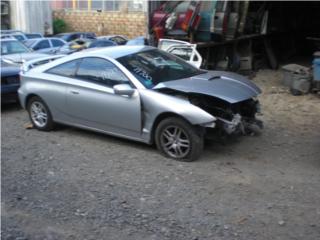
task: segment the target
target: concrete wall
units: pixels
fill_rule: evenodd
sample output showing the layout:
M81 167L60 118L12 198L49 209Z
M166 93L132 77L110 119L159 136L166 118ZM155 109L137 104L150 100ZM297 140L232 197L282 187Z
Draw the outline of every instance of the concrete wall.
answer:
M124 35L130 38L133 38L139 36L145 36L147 32L147 17L145 12L127 12L123 11L115 12L107 12L85 11L61 10L55 10L53 13L54 18L58 18L64 20L68 26L68 31L87 31L94 32L98 35L108 35L115 34Z
M11 29L20 30L29 33L35 32L44 34L45 32L48 34L52 34L52 13L49 1L35 0L30 1L20 0L10 0L10 11Z

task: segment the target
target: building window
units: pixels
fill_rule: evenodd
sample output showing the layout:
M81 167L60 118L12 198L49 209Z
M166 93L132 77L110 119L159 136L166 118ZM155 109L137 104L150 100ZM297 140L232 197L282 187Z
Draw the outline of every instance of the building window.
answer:
M103 10L103 1L99 0L93 0L91 3L91 9L94 10Z
M119 5L121 2L122 1L112 0L106 0L104 1L103 2L104 6L103 10L106 11L119 11L120 8Z
M88 10L88 1L86 0L78 0L77 3L77 9L80 10Z
M143 0L130 0L132 1L128 1L128 11L143 11L144 3L143 5Z

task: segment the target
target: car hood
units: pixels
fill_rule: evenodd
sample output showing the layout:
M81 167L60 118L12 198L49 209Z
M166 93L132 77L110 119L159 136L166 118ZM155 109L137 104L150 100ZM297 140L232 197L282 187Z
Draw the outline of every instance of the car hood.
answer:
M7 59L15 63L22 64L23 62L39 58L48 56L48 54L46 54L30 52L31 53L26 53L14 54L6 55L2 56L3 59Z
M175 80L161 83L155 86L153 89L170 89L182 92L189 93L194 93L203 94L219 98L226 101L230 103L234 103L246 100L256 96L261 93L261 90L252 82L245 77L235 73L219 71L208 71L208 72L193 77Z

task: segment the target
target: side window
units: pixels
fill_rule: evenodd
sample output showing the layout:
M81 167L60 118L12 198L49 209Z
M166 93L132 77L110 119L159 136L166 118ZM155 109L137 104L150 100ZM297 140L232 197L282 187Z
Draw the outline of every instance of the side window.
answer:
M189 61L191 57L192 51L194 51L190 48L173 48L170 52L170 53L183 59L187 61Z
M52 42L53 47L59 47L64 45L64 42L60 40L56 39L51 39L51 44Z
M74 34L70 36L70 41L72 41L76 39L80 38L81 35L79 34Z
M46 73L48 73L62 76L69 77L74 77L78 66L81 61L80 59L79 59L68 62L64 63L63 63L46 71Z
M113 41L119 45L124 45L126 42L126 40L119 37L114 37L109 39L112 41Z
M48 40L43 40L41 41L37 44L36 45L33 49L36 50L44 49L46 48L50 48L50 45Z
M105 85L109 87L113 87L115 85L125 83L131 84L127 78L118 67L117 67L112 63L104 59L100 58L92 57L87 57L89 58L84 58L79 66L76 76L77 78Z

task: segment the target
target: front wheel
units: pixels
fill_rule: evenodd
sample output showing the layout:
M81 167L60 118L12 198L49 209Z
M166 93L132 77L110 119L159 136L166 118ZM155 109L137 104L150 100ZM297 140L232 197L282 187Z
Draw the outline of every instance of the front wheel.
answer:
M36 96L31 98L28 102L28 106L27 107L30 119L34 127L39 130L45 131L49 131L53 129L54 125L53 121L52 116L49 109L45 103L42 99Z
M183 120L179 118L175 117L170 117L160 122L156 130L155 137L156 144L161 153L166 156L172 158L176 160L189 162L197 159L201 155L203 148L203 138L200 133L196 130L194 126Z

